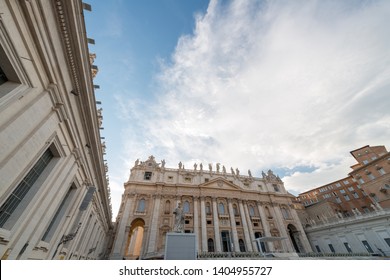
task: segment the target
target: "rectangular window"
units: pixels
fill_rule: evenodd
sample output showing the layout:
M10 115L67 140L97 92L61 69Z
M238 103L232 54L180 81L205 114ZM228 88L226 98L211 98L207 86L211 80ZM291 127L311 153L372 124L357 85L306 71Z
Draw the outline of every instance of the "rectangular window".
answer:
M367 160L363 160L363 164L368 164L369 161Z
M334 184L337 186L335 187L340 187L342 185L339 183Z
M205 178L205 182L209 182L209 178Z
M368 242L366 240L362 240L362 242L364 246L369 253L374 253Z
M8 81L8 80L4 72L0 66L0 85L1 85L6 82Z
M173 176L168 176L168 181L171 181L169 182L173 181Z
M152 172L145 172L144 176L144 180L151 180L152 176Z
M338 197L336 197L336 201L337 203L341 203L341 199Z
M318 253L321 253L320 247L317 245L315 245L315 247Z
M354 198L359 198L359 195L355 192L352 193Z
M354 188L353 187L349 187L348 190L350 191L354 191Z
M186 183L191 183L191 177L185 177L184 180Z
M335 250L332 244L328 244L329 247L332 253L335 253Z
M364 206L362 206L362 208L364 212L365 213L369 213L370 211L368 207Z
M387 244L390 248L390 238L384 238L384 240Z
M6 40L1 40L6 44L3 46L0 43L0 98L4 96L9 92L18 87L21 83L18 75L9 59L8 55L3 47L7 48L10 50L12 48L6 43L9 42L6 37ZM6 35L1 32L3 30L0 30L1 35L2 35ZM1 37L4 38L3 36Z
M379 202L379 199L376 194L372 193L370 195L375 202Z
M378 169L378 172L382 175L386 174L386 173L383 168L379 168L381 169Z
M22 213L16 213L16 209L21 203L27 194L32 188L34 184L43 172L48 165L51 160L54 156L50 149L47 149L31 169L6 200L0 208L0 227L3 228L10 229ZM17 215L18 217L12 217Z
M350 245L349 246L348 242L344 242L344 245L348 252L348 253L352 253L352 251Z
M341 188L340 193L344 193L343 194L346 192L344 191L346 190L342 189Z
M361 178L360 177L359 182L360 184L364 184L366 182Z
M349 181L348 180L344 180L343 182L345 185L349 184Z
M367 175L369 176L368 177L372 180L376 179L375 178L375 176L371 173Z
M56 212L42 238L42 241L49 242L54 234L66 212L67 209L71 201L76 190L76 188L73 184L72 186L68 191L65 196Z
M346 201L350 201L350 199L349 195L345 194L344 197Z

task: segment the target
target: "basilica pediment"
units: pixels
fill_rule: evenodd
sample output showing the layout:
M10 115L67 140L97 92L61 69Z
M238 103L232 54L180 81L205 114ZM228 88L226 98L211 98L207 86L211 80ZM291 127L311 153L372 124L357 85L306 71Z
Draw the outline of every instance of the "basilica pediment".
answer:
M213 179L208 182L202 183L204 184L199 185L200 188L211 188L216 189L235 190L240 190L242 189L238 186L229 181L222 177L218 177L218 178Z

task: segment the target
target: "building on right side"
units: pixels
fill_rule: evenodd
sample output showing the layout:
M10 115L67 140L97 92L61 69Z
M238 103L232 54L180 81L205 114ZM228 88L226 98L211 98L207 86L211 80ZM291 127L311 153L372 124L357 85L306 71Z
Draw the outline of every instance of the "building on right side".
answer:
M384 146L377 146L371 147L368 145L350 152L358 163L352 166L353 171L348 174L355 179L360 186L368 195L371 199L373 204L377 204L383 208L390 208L390 154Z
M390 154L384 146L372 146L367 145L350 152L358 163L350 167L354 170L344 178L302 193L297 197L296 208L306 234L314 252L333 254L337 253L346 254L362 254L384 256L390 256Z

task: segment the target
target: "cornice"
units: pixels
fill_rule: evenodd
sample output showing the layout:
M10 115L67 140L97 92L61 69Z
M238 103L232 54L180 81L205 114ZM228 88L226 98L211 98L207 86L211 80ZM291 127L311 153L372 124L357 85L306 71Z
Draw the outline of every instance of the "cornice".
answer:
M73 84L75 88L75 94L80 94L80 82L77 73L77 66L74 58L75 54L73 52L72 48L73 42L72 40L70 28L65 15L66 14L64 2L63 0L55 0L55 8L57 15L57 19L59 24L60 32L66 55L66 57L70 71L71 76Z

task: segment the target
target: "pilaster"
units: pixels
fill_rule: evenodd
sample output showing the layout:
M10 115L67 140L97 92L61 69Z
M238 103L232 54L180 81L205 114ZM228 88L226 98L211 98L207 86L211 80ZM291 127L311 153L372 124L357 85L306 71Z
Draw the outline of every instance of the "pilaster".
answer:
M240 213L243 226L245 240L248 251L253 251L252 246L252 242L250 238L249 233L246 216L245 215L244 206L243 208L243 203L240 199L239 203Z
M238 240L236 224L235 219L234 212L231 199L228 199L228 203L230 219L231 226L233 239L234 249L235 252L240 252L239 244Z
M217 200L214 196L212 200L213 208L213 218L214 230L215 238L216 252L220 252L222 251L221 246L220 234L219 227L219 221L217 205Z

